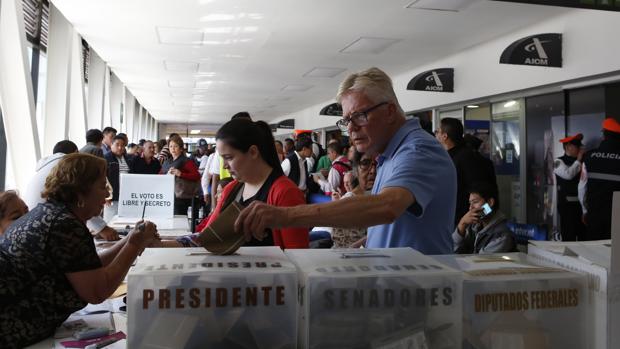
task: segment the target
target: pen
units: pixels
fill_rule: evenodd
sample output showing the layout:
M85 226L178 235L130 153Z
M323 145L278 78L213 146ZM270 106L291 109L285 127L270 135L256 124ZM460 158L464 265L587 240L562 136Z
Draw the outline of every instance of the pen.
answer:
M89 345L84 348L85 349L97 349L102 348L116 342L120 340L122 338L110 338L100 342Z
M136 228L141 231L145 230L144 229L144 222L143 222L145 214L146 207L146 203L147 201L145 199L143 207L142 215L141 219L142 223L138 224Z
M143 220L145 215L146 203L147 201L145 200L144 202L142 215L141 220Z

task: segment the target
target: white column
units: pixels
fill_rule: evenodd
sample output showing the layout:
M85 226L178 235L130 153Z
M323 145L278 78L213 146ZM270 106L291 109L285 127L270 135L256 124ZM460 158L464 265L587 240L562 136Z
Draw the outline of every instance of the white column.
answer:
M31 78L27 53L23 13L21 0L0 0L0 104L2 111L8 149L7 159L11 161L9 165L12 169L12 173L17 189L25 189L27 182L35 171L35 166L41 154L39 143Z
M102 109L103 119L103 128L113 125L111 113L111 103L110 94L111 74L110 69L106 64L105 69L104 78L103 105Z
M113 72L111 75L109 87L109 107L111 122L111 127L115 128L118 132L122 132L121 127L121 110L123 91L124 88L122 83Z
M88 87L88 117L87 128L91 129L95 128L102 129L107 126L104 121L104 100L106 84L106 64L90 46L89 76Z
M130 143L134 141L134 133L133 135L134 127L134 119L135 103L135 99L131 92L124 87L124 106L125 112L124 110L125 116L124 121L125 125L124 130L128 137Z
M145 138L145 131L144 133L145 127L145 110L140 104L138 115L139 115L138 122L138 137L136 138L140 139Z
M87 129L86 101L83 65L82 43L81 38L73 29L71 51L71 58L69 70L69 76L68 105L69 112L68 117L68 139L72 140L77 145L79 149L86 144L85 136Z
M146 131L146 137L151 140L154 140L152 133L152 124L153 120L150 114L145 110L146 120L147 120Z
M46 104L46 110L45 114L42 151L43 155L50 155L54 145L59 141L68 138L69 93L70 84L69 81L69 74L71 62L71 52L72 42L74 38L73 29L71 25L54 5L50 3L49 33L48 42L47 60L48 64L47 71Z
M134 96L134 106L133 111L134 109L133 118L133 133L132 131L134 143L135 142L136 143L140 140L139 133L139 123L140 117L141 107L138 101L137 101Z

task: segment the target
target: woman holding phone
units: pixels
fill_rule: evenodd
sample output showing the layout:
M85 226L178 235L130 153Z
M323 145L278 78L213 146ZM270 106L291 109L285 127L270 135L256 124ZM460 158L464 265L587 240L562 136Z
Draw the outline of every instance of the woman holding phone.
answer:
M488 183L481 183L470 185L469 196L469 210L460 220L452 236L454 244L454 252L461 254L481 254L492 253L513 252L517 251L516 246L516 241L514 235L507 226L507 219L499 210L499 202L496 187Z

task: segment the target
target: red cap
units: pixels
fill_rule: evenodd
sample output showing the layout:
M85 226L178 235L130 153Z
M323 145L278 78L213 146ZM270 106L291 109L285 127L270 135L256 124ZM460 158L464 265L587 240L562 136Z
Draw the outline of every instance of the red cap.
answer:
M573 136L569 136L560 140L559 142L562 143L574 143L581 144L581 142L583 139L583 135L580 133L577 134Z
M308 133L312 133L312 130L302 130L296 129L292 132L297 136L301 134Z
M609 131L616 133L620 133L620 123L616 120L613 118L607 118L603 121L602 125L603 129Z

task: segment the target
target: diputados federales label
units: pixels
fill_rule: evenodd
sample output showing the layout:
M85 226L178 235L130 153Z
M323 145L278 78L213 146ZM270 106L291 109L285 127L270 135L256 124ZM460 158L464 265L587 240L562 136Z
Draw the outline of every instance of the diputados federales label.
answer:
M505 292L497 293L477 294L474 296L475 308L475 312L490 312L517 311L558 308L575 307L579 306L579 289L573 288L571 289L541 290L514 292Z
M295 267L278 247L242 247L236 254L228 256L213 255L202 248L147 249L130 271L128 278L128 348L137 348L295 348L297 344L297 273Z

